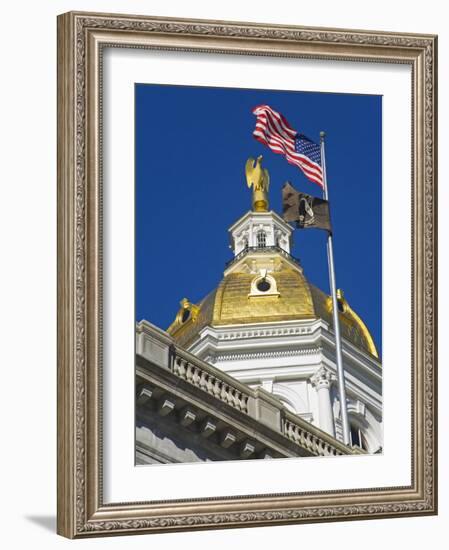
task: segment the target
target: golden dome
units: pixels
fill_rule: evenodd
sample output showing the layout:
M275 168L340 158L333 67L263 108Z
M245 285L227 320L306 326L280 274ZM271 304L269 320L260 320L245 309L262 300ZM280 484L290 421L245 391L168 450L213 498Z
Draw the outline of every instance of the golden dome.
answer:
M206 326L238 325L243 324L286 321L321 318L332 327L332 301L329 296L308 282L301 270L284 266L278 271L272 271L267 275L276 291L269 293L257 292L253 294L254 282L261 277L252 273L237 271L226 274L218 287L197 304L193 304L184 298L175 320L167 330L179 345L189 347L198 337L201 330ZM378 355L373 339L363 321L350 307L341 292L339 301L341 309L340 314L341 336L360 349L377 357Z

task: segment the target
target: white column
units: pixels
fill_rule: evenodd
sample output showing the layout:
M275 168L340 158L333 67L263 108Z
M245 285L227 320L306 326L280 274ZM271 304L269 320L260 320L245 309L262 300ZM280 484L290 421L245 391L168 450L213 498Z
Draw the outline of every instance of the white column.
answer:
M316 389L318 398L319 416L319 428L327 432L335 438L335 427L330 392L330 388L332 383L336 378L327 368L322 366L315 373L311 378L311 383Z

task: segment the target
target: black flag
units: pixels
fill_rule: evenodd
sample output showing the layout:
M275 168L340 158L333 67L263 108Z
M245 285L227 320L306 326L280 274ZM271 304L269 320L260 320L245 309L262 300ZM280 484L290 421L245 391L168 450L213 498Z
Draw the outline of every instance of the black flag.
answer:
M317 228L326 230L332 232L329 213L328 201L303 193L299 192L287 181L282 190L283 217L286 222L296 222L298 228Z

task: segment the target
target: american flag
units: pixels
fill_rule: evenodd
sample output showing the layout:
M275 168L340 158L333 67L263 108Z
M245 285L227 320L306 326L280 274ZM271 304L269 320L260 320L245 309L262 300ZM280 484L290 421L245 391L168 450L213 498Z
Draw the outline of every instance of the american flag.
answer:
M283 115L275 111L269 105L260 105L254 108L252 112L256 115L256 125L253 135L257 140L270 148L273 152L284 155L289 163L299 167L303 172L307 178L323 187L323 175L321 165L321 159L320 146L312 141L302 134L300 134L292 128Z

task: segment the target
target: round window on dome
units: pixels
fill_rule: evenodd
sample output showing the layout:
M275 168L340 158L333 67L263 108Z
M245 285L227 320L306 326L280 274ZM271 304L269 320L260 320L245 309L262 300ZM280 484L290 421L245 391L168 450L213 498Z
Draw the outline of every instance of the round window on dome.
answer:
M270 282L265 278L259 280L256 285L257 289L261 292L267 292L270 290L271 286Z

